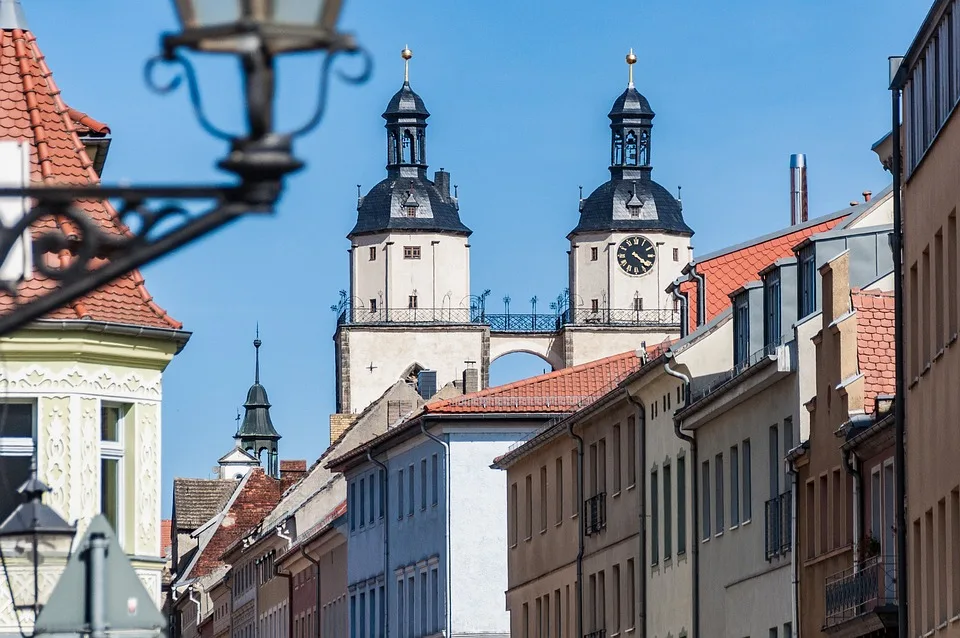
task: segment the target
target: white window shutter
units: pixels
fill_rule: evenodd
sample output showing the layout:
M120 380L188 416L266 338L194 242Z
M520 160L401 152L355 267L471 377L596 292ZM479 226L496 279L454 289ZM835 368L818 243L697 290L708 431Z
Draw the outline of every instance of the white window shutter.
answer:
M0 187L9 187L18 188L28 186L30 181L30 148L28 143L17 141L0 141ZM0 267L0 281L14 284L22 280L32 278L32 240L28 229L14 244ZM28 198L4 197L0 199L0 220L5 228L11 228L20 221L29 210L30 204Z

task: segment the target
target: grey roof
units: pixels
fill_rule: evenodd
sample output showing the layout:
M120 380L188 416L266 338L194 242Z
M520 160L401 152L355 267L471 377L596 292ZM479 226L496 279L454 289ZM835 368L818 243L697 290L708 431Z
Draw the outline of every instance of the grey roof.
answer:
M241 439L254 438L265 439L269 438L276 439L282 438L273 426L269 411L270 405L264 385L256 383L249 388L244 408L246 412L236 436Z
M175 478L174 484L173 505L176 528L193 530L201 526L222 510L236 489L239 481L232 479L209 479Z
M405 81L401 89L391 98L385 111L382 116L386 119L390 119L394 116L410 115L417 116L424 119L430 116L422 99L417 93L413 91L409 83Z
M642 178L634 180L612 179L599 187L583 201L578 225L572 230L570 234L595 231L619 230L630 231L655 231L688 235L693 235L694 231L684 222L680 202L671 195L664 187L652 180L647 172ZM627 205L635 193L642 203L638 216L634 217Z
M30 30L22 8L20 0L0 0L0 29L7 30L19 29L26 30Z
M609 118L613 119L623 115L633 115L651 117L655 115L650 106L648 100L631 85L616 99L609 114Z
M360 203L357 222L347 237L388 230L437 231L469 235L473 232L463 224L459 216L457 203L453 198L443 195L433 182L425 177L409 177L389 176L373 187ZM411 195L417 202L415 218L407 216L403 206Z

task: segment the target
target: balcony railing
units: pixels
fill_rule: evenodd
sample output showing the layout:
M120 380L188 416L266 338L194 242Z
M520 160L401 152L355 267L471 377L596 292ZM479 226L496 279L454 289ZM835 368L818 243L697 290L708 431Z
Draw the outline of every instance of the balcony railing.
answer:
M786 554L791 550L792 538L792 493L787 491L772 499L765 502L765 556L768 561Z
M876 556L865 560L856 568L850 568L826 578L825 585L825 620L824 627L828 628L870 613L895 611L897 598L895 574L896 570L895 556Z
M585 501L585 516L584 520L585 530L585 534L589 536L600 532L605 526L606 521L605 500L606 492L601 492Z
M601 629L590 632L584 635L584 638L606 638L606 634L605 629Z
M429 323L488 325L493 332L553 333L568 325L587 325L621 327L654 327L677 328L680 322L679 311L666 309L660 310L602 309L594 310L579 308L566 310L558 314L516 314L510 313L492 314L478 308L356 308L347 306L339 308L338 325L350 324Z

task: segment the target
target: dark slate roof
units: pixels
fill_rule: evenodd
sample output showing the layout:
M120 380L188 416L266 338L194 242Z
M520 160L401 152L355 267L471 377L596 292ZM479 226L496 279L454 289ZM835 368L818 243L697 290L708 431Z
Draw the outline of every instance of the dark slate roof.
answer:
M175 516L175 523L178 529L194 530L202 525L222 510L237 487L239 481L231 479L207 479L175 478L173 499Z
M433 182L425 178L396 177L390 176L373 187L363 199L359 207L357 223L347 237L368 233L390 230L421 231L437 231L469 235L473 232L460 221L457 204L454 199L443 195ZM418 204L416 217L408 217L403 208L411 193Z
M615 101L609 114L610 119L623 115L644 116L652 118L654 114L647 99L632 86L629 86Z
M402 87L391 99L383 115L384 118L389 119L393 116L398 116L402 115L406 116L413 115L424 119L430 115L426 108L424 103L420 96L413 90L408 82L404 82Z
M248 391L246 402L244 403L245 413L243 420L237 434L237 438L268 438L277 439L282 438L273 426L269 411L270 405L264 386L256 382Z
M613 179L600 186L583 201L579 223L570 234L585 232L617 230L651 232L656 231L692 235L694 231L687 225L683 219L680 203L662 186L646 176L636 180ZM634 192L643 203L638 217L633 217L626 203L632 199Z

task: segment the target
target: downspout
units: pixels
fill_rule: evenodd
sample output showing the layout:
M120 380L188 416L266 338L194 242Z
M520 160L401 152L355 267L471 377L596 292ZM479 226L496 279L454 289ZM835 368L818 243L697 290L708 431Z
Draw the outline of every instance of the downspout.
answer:
M860 554L860 549L864 518L862 491L863 487L863 479L859 459L848 450L843 450L842 455L843 464L847 473L853 477L853 556L853 564L854 572L858 571Z
M675 282L671 290L674 299L679 302L680 310L680 337L683 338L687 336L689 331L689 302L688 295L680 290L679 283Z
M646 428L645 411L643 405L625 390L626 399L637 408L640 427L638 432L639 452L639 465L640 471L638 495L640 502L639 513L640 527L639 550L639 560L642 574L647 569L646 546L646 524L647 518L645 514L646 474ZM642 631L641 636L647 637L647 579L643 577L640 605L640 618Z
M315 581L315 598L314 625L316 638L320 638L320 616L322 600L321 599L321 574L320 563L318 559L314 559L311 555L306 552L306 546L301 544L301 555L314 565L316 574Z
M384 543L383 552L384 574L384 600L382 603L384 609L383 620L383 624L384 636L389 636L389 613L386 612L387 607L386 602L390 600L389 595L389 532L390 526L388 489L389 483L389 474L386 466L382 463L373 457L369 449L366 452L367 460L378 466L381 470L383 475L383 479L381 483L381 498L383 502L384 510L383 533ZM318 583L317 585L319 601L319 564L316 563L318 571Z
M182 633L180 629L179 616L176 603L179 599L176 588L171 585L170 592L169 621L170 637L173 638L179 638ZM233 593L231 590L231 620L232 616Z
M697 316L696 325L699 326L703 325L706 321L706 308L705 304L706 294L706 285L704 276L696 271L696 264L691 268L690 273L697 282L698 286L697 295Z
M425 427L425 420L421 418L420 425L421 433L441 446L444 450L444 491L446 501L444 505L445 513L445 539L446 557L445 561L446 583L446 603L445 624L447 637L452 636L452 572L451 565L452 561L451 542L451 487L450 464L450 448L448 442L427 431Z
M905 361L904 344L904 308L902 249L903 241L901 194L901 118L900 109L901 89L905 81L905 69L902 65L903 58L890 57L891 83L892 145L893 246L895 325L895 467L896 539L896 572L898 619L898 635L902 638L908 636L908 591L906 521L905 408L906 392L904 370Z
M577 484L578 512L578 551L576 561L577 636L583 636L583 575L582 571L584 552L584 528L585 524L583 502L583 455L584 443L582 438L573 432L573 420L567 424L567 432L569 436L577 441L577 466L576 470Z
M691 451L692 480L692 518L693 525L692 544L692 569L693 573L692 584L692 638L700 638L699 626L700 622L699 597L700 584L699 563L699 506L698 495L699 483L697 475L698 463L698 457L695 437L682 432L682 419L674 418L675 435L680 439L688 443ZM664 363L664 371L669 375L679 379L683 382L684 405L686 406L690 395L689 391L690 379L687 375L671 369L668 361ZM672 359L672 354L668 352L665 356ZM698 306L702 296L698 292Z
M274 566L274 571L275 575L285 578L288 584L287 589L287 612L286 616L287 622L287 636L293 636L293 616L291 608L293 601L293 582L292 575L289 571L285 572ZM279 537L287 541L287 550L292 546L293 539L283 531L284 524L275 526L275 534Z
M193 586L188 588L188 598L190 602L194 603L196 610L196 619L195 624L197 628L197 632L199 635L199 628L201 613L201 602L194 598L195 590Z
M799 610L799 566L798 553L799 545L798 541L799 529L798 505L799 487L798 483L799 477L794 460L787 459L788 473L791 477L791 526L792 530L791 539L791 563L792 581L791 585L792 607L792 625L796 638L800 637Z

